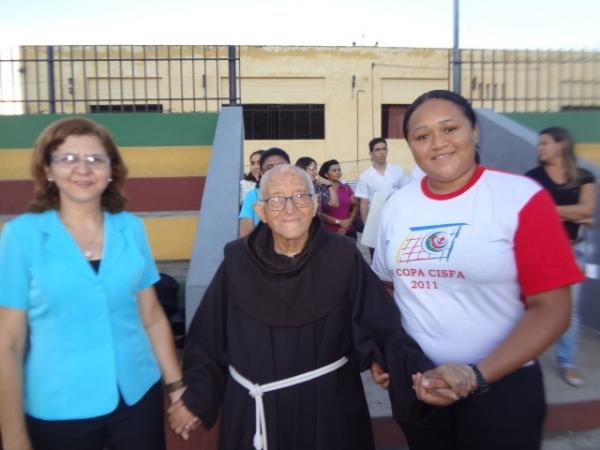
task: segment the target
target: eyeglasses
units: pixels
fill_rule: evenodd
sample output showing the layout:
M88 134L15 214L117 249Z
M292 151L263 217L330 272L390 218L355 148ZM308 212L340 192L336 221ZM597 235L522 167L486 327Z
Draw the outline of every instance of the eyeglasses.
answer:
M276 211L283 210L285 207L288 199L290 199L295 207L299 208L303 208L307 207L311 204L311 200L314 194L304 193L296 193L290 196L275 196L262 200L267 206L269 210Z
M84 162L87 166L93 169L103 169L110 166L110 161L107 157L100 155L89 155L81 156L77 154L69 153L61 155L54 155L51 159L52 163L63 168L75 168L80 162Z

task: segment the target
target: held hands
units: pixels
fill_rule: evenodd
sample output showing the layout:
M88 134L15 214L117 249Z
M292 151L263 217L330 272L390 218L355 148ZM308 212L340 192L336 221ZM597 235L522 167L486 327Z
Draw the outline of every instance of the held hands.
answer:
M175 433L179 435L186 441L189 437L190 431L194 430L201 425L200 419L190 412L181 399L181 397L185 391L185 387L169 394L171 404L167 411L168 415L169 426Z
M472 369L467 365L448 363L437 367L422 374L420 373L413 375L413 387L418 398L422 401L431 405L438 406L447 406L467 396L477 388L477 383L475 375Z
M414 390L418 399L428 404L435 406L448 406L467 396L476 389L477 385L476 379L472 369L467 365L463 365L449 363L437 367L424 373L417 373L412 376ZM380 364L373 362L371 366L371 373L373 381L385 389L389 388L390 376Z

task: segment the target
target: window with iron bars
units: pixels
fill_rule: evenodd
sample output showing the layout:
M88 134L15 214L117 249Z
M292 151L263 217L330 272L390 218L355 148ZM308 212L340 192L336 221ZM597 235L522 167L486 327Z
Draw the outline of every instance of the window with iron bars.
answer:
M243 110L245 138L249 140L313 140L325 138L324 115L325 108L323 104L244 104Z
M110 105L97 104L93 105L89 105L89 113L115 113L124 112L156 112L163 113L163 104L112 104Z

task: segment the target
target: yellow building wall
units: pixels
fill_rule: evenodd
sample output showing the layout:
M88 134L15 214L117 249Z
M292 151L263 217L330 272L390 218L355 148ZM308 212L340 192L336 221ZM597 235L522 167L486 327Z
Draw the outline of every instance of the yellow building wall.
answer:
M241 92L244 103L319 103L325 105L325 140L245 140L245 164L251 153L257 149L278 146L289 152L293 163L299 156L311 156L320 164L329 158L341 161L344 179L354 180L369 164L368 140L381 135L381 103L408 104L424 91L431 89L448 87L448 50L360 47L268 47L242 46L239 51L242 64ZM408 170L415 166L404 140L391 139L388 143L390 151L389 162L402 165ZM228 83L221 82L225 90Z

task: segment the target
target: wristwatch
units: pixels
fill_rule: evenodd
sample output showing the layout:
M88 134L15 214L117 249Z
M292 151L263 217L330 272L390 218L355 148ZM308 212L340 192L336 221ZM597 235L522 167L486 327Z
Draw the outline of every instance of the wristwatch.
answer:
M491 389L490 385L486 381L478 367L474 364L469 364L469 367L472 369L475 376L477 385L474 391L470 393L474 395L479 395L484 394L490 391Z
M339 219L335 219L335 223L336 225L340 225L340 220Z

